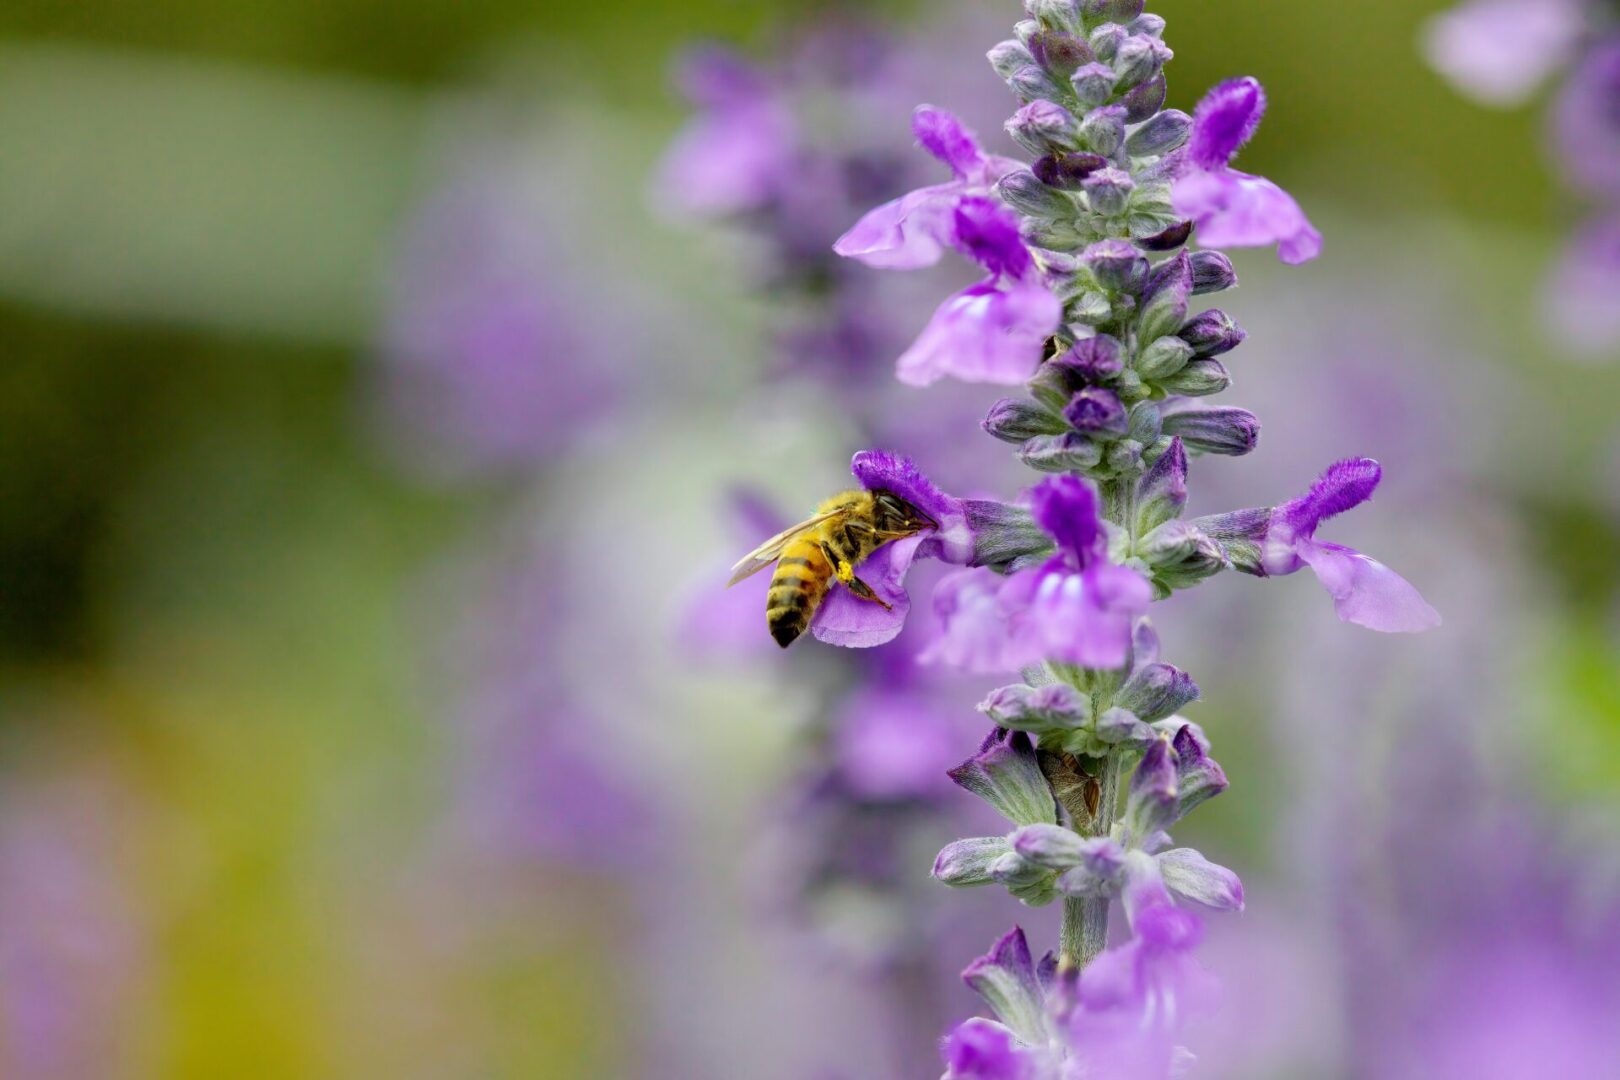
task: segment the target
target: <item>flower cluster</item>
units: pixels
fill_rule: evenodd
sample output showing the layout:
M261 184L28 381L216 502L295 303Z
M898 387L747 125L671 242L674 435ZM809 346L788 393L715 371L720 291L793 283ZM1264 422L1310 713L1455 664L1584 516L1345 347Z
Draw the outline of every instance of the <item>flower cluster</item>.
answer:
M1548 283L1548 307L1554 325L1578 348L1589 353L1608 353L1620 345L1620 308L1613 299L1620 291L1620 13L1602 0L1468 0L1429 22L1425 44L1430 63L1464 93L1486 104L1505 107L1523 103L1559 69L1569 69L1549 115L1550 140L1558 166L1578 195L1593 205Z
M1164 1076L1180 1058L1179 1021L1201 982L1191 955L1202 930L1182 901L1233 911L1244 903L1238 876L1189 849L1172 847L1167 829L1227 785L1202 730L1177 714L1199 695L1189 675L1159 659L1158 639L1144 617L1150 604L1232 568L1262 578L1312 570L1345 620L1385 632L1428 629L1439 617L1402 577L1358 551L1317 538L1323 523L1370 498L1382 477L1377 463L1362 458L1333 464L1304 495L1277 505L1183 520L1193 457L1246 454L1258 442L1259 420L1244 409L1206 404L1233 382L1225 359L1246 336L1226 312L1195 309L1196 299L1237 285L1231 260L1206 245L1271 246L1290 264L1314 258L1322 241L1295 200L1271 181L1233 169L1231 160L1254 133L1267 103L1259 82L1245 77L1218 85L1191 115L1166 108L1164 19L1144 13L1142 0L1025 0L1026 20L988 56L1021 105L1005 127L1030 160L995 156L954 116L925 105L912 118L917 142L952 174L870 211L835 244L839 253L879 269L917 269L953 250L978 265L984 278L946 301L897 364L901 382L961 381L1025 387L1025 396L998 401L980 425L1046 478L1009 503L955 500L891 454L858 455L856 473L867 487L910 498L942 528L880 550L864 572L897 600L906 572L930 556L961 566L933 594L939 628L921 658L947 668L1022 676L980 706L996 726L977 754L951 775L1010 821L1010 834L957 840L939 853L933 876L953 886L1001 884L1027 906L1063 902L1061 947L1038 969L1016 930L965 974L1002 1021L969 1020L946 1041L950 1077ZM864 605L862 634L817 633L822 640L859 646L895 632L906 606ZM1119 899L1132 936L1108 948L1109 910Z

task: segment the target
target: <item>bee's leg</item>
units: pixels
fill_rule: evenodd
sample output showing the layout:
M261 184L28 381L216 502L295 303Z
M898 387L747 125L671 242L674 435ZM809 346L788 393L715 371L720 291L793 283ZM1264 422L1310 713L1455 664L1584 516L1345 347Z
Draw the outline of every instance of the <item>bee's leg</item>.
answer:
M830 563L834 566L837 579L848 587L852 594L860 599L879 604L887 611L893 611L892 605L882 599L861 579L855 575L853 565L846 559L837 558L824 544L822 548Z
M893 611L892 605L882 599L861 579L851 573L848 580L844 582L852 593L858 598L879 604L887 611Z

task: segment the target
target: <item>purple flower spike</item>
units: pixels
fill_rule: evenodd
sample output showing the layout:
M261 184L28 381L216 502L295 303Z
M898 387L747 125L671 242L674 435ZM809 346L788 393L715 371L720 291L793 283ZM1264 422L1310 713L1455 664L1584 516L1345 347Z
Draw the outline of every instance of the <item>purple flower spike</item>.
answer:
M1230 160L1254 131L1265 108L1265 95L1257 80L1247 78L1227 81L1214 88L1197 108L1183 166L1172 187L1172 202L1175 212L1194 221L1201 244L1213 247L1277 246L1282 262L1298 265L1319 255L1322 239L1293 198L1271 181L1230 169Z
M1372 459L1348 459L1331 465L1304 496L1273 509L1261 545L1261 570L1271 576L1287 575L1308 565L1333 598L1340 619L1383 632L1416 632L1440 625L1440 617L1413 586L1383 564L1351 548L1315 540L1315 532L1322 522L1370 499L1381 479L1381 467Z
M892 641L902 629L911 604L903 582L915 560L928 557L965 564L973 556L974 542L964 503L940 491L909 458L873 449L856 454L851 471L866 490L890 491L935 521L937 528L884 545L861 565L860 575L891 608L858 598L841 585L832 588L809 627L816 638L828 644L854 648L874 647Z
M954 212L965 198L987 196L1000 177L1023 166L1011 159L984 154L973 134L952 113L924 105L913 114L913 132L922 147L952 170L955 179L947 183L918 189L871 211L833 245L836 253L882 269L914 269L938 263L945 249L955 245Z

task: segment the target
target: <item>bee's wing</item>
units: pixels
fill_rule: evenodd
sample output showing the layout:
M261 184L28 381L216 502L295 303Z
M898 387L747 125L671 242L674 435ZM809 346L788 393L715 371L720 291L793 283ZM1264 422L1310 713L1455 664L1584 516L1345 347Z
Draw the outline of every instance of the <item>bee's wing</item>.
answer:
M775 562L789 543L798 536L837 515L841 510L833 510L816 515L787 529L766 541L738 562L733 568L733 574L727 586L736 584Z

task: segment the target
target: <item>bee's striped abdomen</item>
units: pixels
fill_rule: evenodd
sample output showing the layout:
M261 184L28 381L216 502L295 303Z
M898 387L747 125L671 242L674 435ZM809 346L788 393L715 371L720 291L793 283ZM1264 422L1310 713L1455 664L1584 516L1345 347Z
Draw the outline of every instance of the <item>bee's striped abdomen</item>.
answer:
M800 537L785 548L776 565L767 598L767 620L773 638L785 649L805 631L826 593L835 570L822 552L818 538Z

